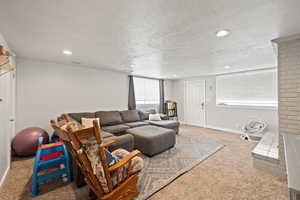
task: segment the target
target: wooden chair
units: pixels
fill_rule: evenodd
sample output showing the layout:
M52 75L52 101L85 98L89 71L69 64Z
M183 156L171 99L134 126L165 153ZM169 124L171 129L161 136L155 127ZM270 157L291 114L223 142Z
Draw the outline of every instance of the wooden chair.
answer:
M95 119L93 122L94 127L77 130L76 131L72 125L67 125L67 131L61 130L55 121L51 120L51 124L53 128L61 134L59 137L63 138L64 141L81 170L85 177L86 182L89 187L99 200L130 200L139 195L137 188L138 175L139 171L132 174L128 173L132 168L132 159L142 154L136 150L131 152L114 165L108 166L106 159L105 154L104 148L107 148L111 145L115 144L115 141L110 141L103 144L103 142L101 134L101 130L97 121ZM103 186L95 174L88 156L86 151L84 149L84 142L91 138L95 139L98 146L99 159L102 165L104 173L104 177L108 186L104 189ZM116 176L117 180L117 184L113 185L112 174L117 173L121 168L124 177L121 181L118 175Z

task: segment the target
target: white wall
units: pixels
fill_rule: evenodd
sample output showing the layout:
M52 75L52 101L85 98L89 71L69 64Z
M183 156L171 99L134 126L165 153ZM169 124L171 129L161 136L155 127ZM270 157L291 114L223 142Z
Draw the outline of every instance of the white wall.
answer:
M164 83L164 90L165 100L169 100L173 99L172 92L172 81L170 80L165 80Z
M0 105L0 187L3 182L6 174L8 171L10 164L10 149L11 140L14 135L15 130L14 123L11 119L13 119L15 115L14 110L14 103L15 103L14 99L15 95L14 96L15 88L15 78L14 72L10 72L0 76L0 100L1 98ZM0 45L3 45L8 51L9 48L3 37L0 32ZM11 62L14 66L14 61L12 58Z
M17 74L17 131L27 127L36 126L43 128L51 135L53 131L50 126L49 120L54 119L59 115L63 113L70 112L92 111L93 112L101 110L118 110L127 109L128 95L128 75L124 73L74 66L45 62L22 59L17 59L18 70Z
M277 110L263 109L258 109L242 108L238 107L234 108L216 106L216 76L207 76L205 77L199 77L198 79L206 80L206 119L207 127L216 128L235 132L239 132L241 126L247 122L252 119L260 119L266 121L269 125L269 130L273 132L278 132L278 127ZM180 121L184 122L184 80L175 80L173 82L172 93L173 97L178 103L178 112Z

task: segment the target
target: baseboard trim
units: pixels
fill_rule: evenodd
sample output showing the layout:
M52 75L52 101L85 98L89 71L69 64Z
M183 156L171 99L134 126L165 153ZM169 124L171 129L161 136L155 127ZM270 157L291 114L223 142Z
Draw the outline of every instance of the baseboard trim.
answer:
M234 133L239 134L243 133L242 132L237 130L224 128L214 126L208 125L206 125L206 128L218 130L226 132Z
M11 166L8 166L0 182L0 188L1 188L8 174L10 167Z
M300 200L300 191L290 188L289 189L289 200Z

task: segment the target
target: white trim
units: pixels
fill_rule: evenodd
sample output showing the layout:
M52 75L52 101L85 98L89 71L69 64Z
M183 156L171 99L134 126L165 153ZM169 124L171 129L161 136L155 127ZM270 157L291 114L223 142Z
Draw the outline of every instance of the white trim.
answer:
M233 133L237 134L241 134L242 132L238 130L224 128L208 125L207 125L206 128L211 129L220 130L221 131Z
M208 128L206 126L202 126L198 124L184 123L181 124L184 125L191 126L203 128Z
M224 105L220 104L216 104L216 107L221 108L225 108L240 109L257 110L278 110L278 107L276 106L258 105L227 105L229 104Z
M8 166L0 182L0 188L1 188L8 174L10 167L11 166Z
M288 42L292 40L295 40L300 39L300 34L294 34L296 35L285 36L287 37L282 37L275 39L274 38L271 42L279 44L284 42Z

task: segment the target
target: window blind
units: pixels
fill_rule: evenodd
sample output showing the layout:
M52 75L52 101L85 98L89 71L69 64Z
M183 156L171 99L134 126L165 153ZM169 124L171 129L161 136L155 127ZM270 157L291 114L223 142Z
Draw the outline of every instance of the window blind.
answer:
M134 84L135 92L136 104L159 104L159 82L158 80L143 78L134 77Z
M277 69L268 69L266 70L260 70L248 72L235 73L226 75L220 75L216 77L216 103L219 105L232 105L267 106L277 106Z

